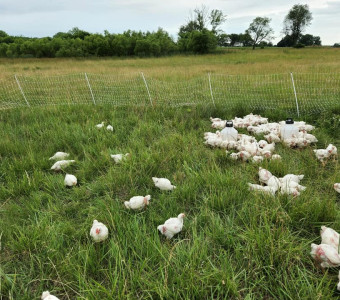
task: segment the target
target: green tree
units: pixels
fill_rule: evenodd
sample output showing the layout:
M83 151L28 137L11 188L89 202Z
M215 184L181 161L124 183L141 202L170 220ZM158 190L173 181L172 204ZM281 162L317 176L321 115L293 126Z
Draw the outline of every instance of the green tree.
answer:
M298 5L294 5L287 15L284 20L284 32L286 35L290 35L294 46L299 40L303 31L305 30L305 28L311 24L312 17L312 13L309 11L309 7L306 3L305 5L297 4Z
M0 43L0 57L5 57L8 55L6 54L9 46L7 45L9 44L4 43Z
M8 35L5 31L0 30L0 38L5 37L9 36Z
M109 43L107 39L101 35L99 34L92 34L90 35L85 37L84 42L84 46L86 50L87 53L91 56L104 56L108 55L109 49Z
M239 34L231 33L233 34L229 34L228 36L230 39L230 45L232 46L237 42L241 42L241 35Z
M222 30L218 28L221 25L227 21L226 17L221 10L219 10L215 9L211 11L210 16L210 23L212 28L211 31L216 35L217 35L222 32L223 32Z
M321 38L318 36L313 36L313 45L317 46L321 46Z
M199 8L194 9L193 13L190 19L187 24L181 26L179 30L178 36L179 36L178 42L178 46L181 51L191 51L197 53L205 53L209 52L213 50L217 47L218 35L223 32L218 27L226 21L226 17L221 10L213 10L209 13L207 7L203 6ZM202 45L198 45L198 43L202 43Z
M294 45L294 42L291 36L292 35L288 35L284 36L277 44L277 47L290 47Z
M263 41L268 40L266 41L270 41L273 37L272 35L274 31L273 30L268 23L272 20L266 17L256 17L249 26L249 27L246 31L247 34L251 37L253 50L255 49L256 45L257 45Z
M217 40L216 36L210 31L208 30L204 30L202 31L193 31L190 35L189 41L188 45L189 49L195 53L204 54L210 52L216 48L217 44Z
M82 30L77 27L76 27L72 28L72 29L68 31L68 34L72 36L72 38L76 39L78 38L84 40L86 36L89 36L90 34L91 33Z
M313 35L309 34L305 34L304 36L303 34L299 40L299 42L305 45L306 46L312 46L314 42L313 41Z
M217 36L218 41L218 45L221 46L225 47L230 45L231 43L231 39L228 34L224 33L222 33Z

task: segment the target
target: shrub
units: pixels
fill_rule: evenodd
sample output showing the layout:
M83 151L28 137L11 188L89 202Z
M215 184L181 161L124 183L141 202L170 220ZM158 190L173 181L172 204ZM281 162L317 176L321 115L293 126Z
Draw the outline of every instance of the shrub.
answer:
M305 46L305 45L301 43L296 43L298 44L294 45L294 48L304 48Z

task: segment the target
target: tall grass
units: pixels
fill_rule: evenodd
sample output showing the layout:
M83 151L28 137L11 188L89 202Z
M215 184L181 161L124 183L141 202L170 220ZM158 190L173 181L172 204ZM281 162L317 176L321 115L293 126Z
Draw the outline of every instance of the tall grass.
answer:
M186 76L187 77L200 75L209 72L213 73L234 74L272 74L293 72L308 73L318 73L339 72L340 65L339 60L339 50L335 48L323 47L318 48L306 48L302 49L282 48L275 48L257 49L254 51L249 48L231 49L225 49L216 54L204 55L181 55L157 58L101 58L67 59L63 58L59 59L55 58L51 59L0 59L0 79L12 78L14 74L23 75L39 75L44 74L51 75L88 72L89 73L117 74L143 71L150 76L163 79Z
M339 295L336 291L337 270L322 271L315 266L309 254L311 242L319 242L319 226L328 225L339 231L338 196L332 188L333 183L340 181L339 162L333 161L323 167L317 162L311 149L293 150L278 145L276 152L282 155L283 161L265 161L261 165L280 177L288 173L305 174L304 184L308 189L295 199L280 195L274 198L251 193L247 189L246 182L257 182L258 165L231 161L226 158L223 150L211 149L203 145L203 132L211 130L209 116L231 117L240 116L250 111L185 107L172 109L100 106L96 107L79 105L53 108L14 109L0 113L0 239L1 245L0 266L0 292L3 299L38 299L43 290L49 290L62 299L338 299ZM318 146L323 147L331 142L340 148L339 136L333 133L340 128L337 122L331 123L329 116L306 119L317 126L315 133L319 140ZM156 226L182 212L186 213L183 232L170 241L159 235ZM52 173L49 158L55 151L66 151L77 162L61 173ZM107 224L110 232L109 239L101 244L93 244L88 233L94 218ZM145 210L138 212L127 211L122 203L133 196L151 194L151 205ZM153 186L152 176L169 178L177 187L172 193L162 192ZM77 176L80 185L68 190L62 185L66 171ZM109 154L131 152L131 159L116 166ZM98 130L93 126L102 121L112 124L115 131ZM285 113L261 111L264 115L278 121L285 117Z

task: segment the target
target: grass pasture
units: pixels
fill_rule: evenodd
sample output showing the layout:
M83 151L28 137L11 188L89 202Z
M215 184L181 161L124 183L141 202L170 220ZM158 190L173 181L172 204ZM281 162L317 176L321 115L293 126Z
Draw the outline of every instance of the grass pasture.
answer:
M246 111L215 110L197 107L185 107L169 109L79 105L28 109L14 109L1 112L0 151L0 209L1 275L0 288L2 299L39 299L43 290L49 290L61 299L339 299L336 289L338 270L321 271L313 262L309 254L311 242L320 243L319 229L322 224L340 230L339 197L332 188L333 182L340 182L339 162L333 161L323 167L315 160L312 148L294 151L278 144L276 152L284 158L281 162L268 161L260 164L278 177L289 173L306 174L302 183L308 189L295 199L280 195L274 198L248 192L246 182L257 182L258 164L235 162L226 158L223 150L207 148L203 143L203 133L211 130L209 116L219 116L226 118L245 115ZM305 119L317 127L314 133L320 141L317 146L322 147L331 142L339 147L339 114L334 114ZM49 170L51 163L48 159L55 151L67 151L76 162L65 170L77 176L80 185L72 189L63 188L64 172L56 174ZM183 231L170 242L161 236L155 228L169 217L177 216L181 211L186 213ZM88 233L94 218L107 224L110 232L109 240L101 244L93 244ZM123 203L133 195L152 195L151 205L140 213L125 210ZM153 187L152 176L168 177L178 188L169 194ZM126 152L132 153L131 159L119 165L114 164L109 154ZM264 111L260 113L274 121L286 118L284 113ZM98 130L93 126L102 121L112 124L115 131Z
M151 76L155 78L164 79L182 78L193 77L210 72L213 74L230 74L235 75L242 74L246 75L257 74L274 74L294 72L299 73L328 73L339 72L340 68L339 56L340 52L339 48L322 47L298 49L288 48L275 48L256 49L255 52L249 48L228 48L222 49L218 54L202 55L183 55L155 58L92 58L76 59L72 58L34 59L10 59L0 58L0 79L12 79L15 74L27 76L39 75L53 75L83 73L108 74L128 74L132 72L144 72L146 76Z
M340 231L339 196L331 186L340 180L339 160L331 161L324 167L315 159L312 149L323 148L332 143L340 149L340 116L338 79L340 75L339 49L321 47L300 49L226 49L217 54L201 56L179 56L158 58L98 59L0 59L0 107L3 99L24 102L13 78L15 74L27 77L22 83L30 101L36 101L37 105L0 110L0 299L40 299L42 291L48 290L60 299L255 299L339 299L340 294L336 291L338 269L320 270L310 257L310 242L320 243L319 229L323 224ZM260 165L279 177L289 173L306 175L301 184L308 188L296 199L278 194L275 198L248 192L247 182L257 183L258 164L235 162L226 158L224 150L205 147L202 133L213 130L210 126L209 116L225 118L241 117L251 112L259 113L273 121L283 120L295 104L289 93L279 93L280 87L269 83L268 99L246 87L243 99L233 98L235 106L225 105L223 87L240 88L221 81L221 88L215 88L216 108L207 104L210 94L204 87L204 94L195 90L203 105L174 106L168 105L189 101L182 92L189 81L196 85L197 79L210 72L215 79L221 74L273 76L290 72L312 74L338 74L334 81L328 81L331 77L315 77L314 96L325 100L323 88L334 91L328 99L328 111L311 115L313 106L307 93L305 105L309 111L300 118L317 127L314 133L319 141L315 146L302 150L292 150L277 144L275 153L282 155L283 161L264 161ZM142 84L137 97L122 90L112 98L114 89L106 83L108 79L98 79L98 85L90 74L96 97L103 91L97 106L93 105L83 77L76 79L84 72L106 76L144 72L150 83L151 95L156 105L152 109ZM186 213L183 231L169 241L159 234L156 226L182 212ZM60 173L52 173L49 159L56 151L67 151L76 162ZM102 222L109 227L109 239L101 244L94 244L88 235L94 218ZM126 210L123 203L134 195L152 195L151 204L146 210L135 212ZM162 192L153 186L152 176L169 178L177 187L172 193ZM71 190L63 186L65 172L76 175L79 185ZM131 159L116 166L109 154L131 152ZM172 102L160 101L161 96L152 91L161 90L163 80L171 89L162 91ZM114 126L114 131L98 130L93 126L103 121ZM46 85L29 90L36 78L45 78ZM56 86L51 78L65 75L65 85ZM10 82L14 89L1 90L1 82ZM312 81L304 81L302 76L301 91ZM170 94L178 81L178 94ZM45 101L52 105L40 107ZM75 87L71 95L68 87ZM58 97L51 99L58 91Z

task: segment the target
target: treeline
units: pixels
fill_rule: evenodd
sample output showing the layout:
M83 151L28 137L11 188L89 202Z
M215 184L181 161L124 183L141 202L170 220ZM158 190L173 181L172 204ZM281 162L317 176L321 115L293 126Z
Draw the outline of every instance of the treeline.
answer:
M248 28L244 33L236 34L226 34L220 27L226 21L226 17L221 10L208 10L205 6L201 8L196 8L192 13L188 22L179 28L177 42L165 31L161 28L154 32L145 32L128 30L121 34L113 34L106 31L102 34L97 33L93 34L76 27L67 32L59 32L52 37L34 38L19 36L11 36L0 30L0 57L14 58L19 57L80 57L129 56L161 56L179 53L208 53L214 51L217 46L250 46L254 49L258 47L273 46L272 42L274 32L270 25L271 19L264 17L256 17L250 24ZM293 6L285 18L284 23L284 38L276 45L280 47L292 47L316 46L321 45L320 37L302 33L311 22L312 16L308 6L299 4Z
M130 56L134 55L141 56L153 56L168 55L178 51L178 46L165 30L159 29L155 32L145 32L127 31L122 34L110 34L107 30L103 34L93 34L76 28L74 28L66 33L60 32L51 37L35 38L9 36L4 32L0 30L0 56L12 58L17 57L80 57L97 56L101 57L106 56Z

